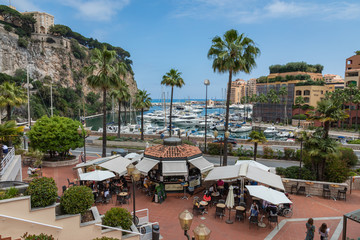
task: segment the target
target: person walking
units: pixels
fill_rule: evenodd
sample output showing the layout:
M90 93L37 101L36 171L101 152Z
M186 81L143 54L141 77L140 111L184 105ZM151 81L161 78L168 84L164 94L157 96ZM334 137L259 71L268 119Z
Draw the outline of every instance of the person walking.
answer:
M311 218L309 218L306 224L306 230L307 228L306 236L305 240L313 240L314 238L315 226L313 224L313 219Z
M328 239L330 228L328 228L326 223L323 223L319 229L320 239L321 240L328 240Z
M80 162L85 163L86 161L84 155L84 154L82 151L79 158Z

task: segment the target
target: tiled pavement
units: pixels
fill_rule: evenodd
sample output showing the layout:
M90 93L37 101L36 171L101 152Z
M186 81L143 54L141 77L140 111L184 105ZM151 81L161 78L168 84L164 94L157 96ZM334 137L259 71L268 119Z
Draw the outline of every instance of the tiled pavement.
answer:
M211 237L212 240L240 239L275 239L280 240L301 239L305 239L305 222L309 217L318 218L326 218L341 217L343 214L360 208L360 191L353 191L351 195L347 194L347 201L336 201L325 199L318 197L311 197L307 198L303 196L291 195L291 199L293 202L293 218L287 219L280 217L279 222L283 220L292 220L287 222L278 231L268 227L264 228L257 228L253 226L249 229L248 221L242 222L234 222L234 224L226 224L225 221L229 213L227 210L225 219L214 218L215 208L210 208L204 218L195 216L190 233L192 237L192 230L197 226L202 223L212 230ZM192 208L192 197L187 200L183 200L178 197L169 197L161 204L151 202L151 198L147 196L140 190L136 190L136 210L148 208L150 213L150 222L159 222L161 235L167 240L181 240L186 239L180 227L177 215L187 208L190 212ZM70 167L48 168L43 168L43 176L52 177L55 179L59 190L59 195L61 195L61 187L67 184L67 177L71 180L77 177L71 166ZM315 225L317 229L325 221L331 229L330 237L333 237L334 231L339 225L340 219L327 219L323 220L315 220ZM357 239L360 235L360 225L352 222L348 220L348 236ZM115 206L115 196L112 203L105 205L98 205L99 212L103 214L110 208ZM132 212L132 200L129 204L121 205ZM27 168L23 167L23 178L27 177L26 172ZM233 220L236 212L231 212L231 217ZM341 239L341 234L337 234L337 238L330 239ZM315 239L320 238L316 231ZM340 230L342 229L340 224Z

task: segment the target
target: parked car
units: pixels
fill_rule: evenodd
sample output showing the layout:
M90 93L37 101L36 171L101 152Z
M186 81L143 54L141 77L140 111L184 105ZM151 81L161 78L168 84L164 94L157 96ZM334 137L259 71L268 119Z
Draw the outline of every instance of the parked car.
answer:
M111 151L111 155L122 155L120 156L124 157L128 154L128 150L122 149L116 149Z

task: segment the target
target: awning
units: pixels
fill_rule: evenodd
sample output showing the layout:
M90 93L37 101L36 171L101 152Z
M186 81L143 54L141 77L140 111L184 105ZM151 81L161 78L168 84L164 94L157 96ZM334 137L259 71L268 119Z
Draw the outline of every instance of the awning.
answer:
M98 165L104 162L108 161L117 157L119 156L111 156L109 157L99 158L94 160L88 161L85 163L80 163L75 166L74 169L85 167L87 166Z
M203 173L209 171L214 168L214 164L213 164L208 161L203 157L198 157L187 161L192 164L197 168L199 169L201 173Z
M163 176L187 176L188 174L187 164L186 161L162 161L162 166Z
M83 181L103 181L103 180L112 178L116 175L115 174L109 171L106 171L96 170L94 171L89 172L81 174L80 175L80 180Z
M98 165L109 170L117 173L121 176L126 174L127 172L127 166L131 164L131 162L130 160L125 158L118 155L117 156L117 157L113 159L100 164Z
M216 167L209 173L205 179L205 181L209 181L223 179L236 179L240 178L239 174L240 170L240 165L232 165L230 166Z
M270 188L263 186L256 186L250 185L252 186L247 186L245 187L249 190L249 194L252 196L259 198L276 205L288 203L292 203L286 196L284 193L280 192Z
M263 170L253 166L250 166L249 164L247 173L245 177L254 181L256 181L281 190L285 190L283 183L280 176Z
M147 175L150 170L157 164L160 162L157 160L152 159L148 158L143 158L137 165L136 163L136 168L142 173L140 174Z
M259 168L265 171L269 171L270 169L269 167L265 166L266 165L260 163L253 160L239 160L234 164L237 165L248 164L250 166L254 166Z

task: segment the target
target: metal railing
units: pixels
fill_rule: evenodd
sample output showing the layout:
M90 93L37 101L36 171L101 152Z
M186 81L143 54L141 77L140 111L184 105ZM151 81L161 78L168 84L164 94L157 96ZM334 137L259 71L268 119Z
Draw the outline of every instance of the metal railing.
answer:
M9 148L9 150L7 154L6 154L4 158L1 159L0 168L0 176L2 176L5 172L7 168L10 164L14 158L15 154L15 148L13 147L11 148Z
M14 217L1 214L0 213L0 218L6 218L19 221L25 222L37 225L39 225L43 226L57 229L62 230L63 228L61 227L48 224L46 224L30 220Z

